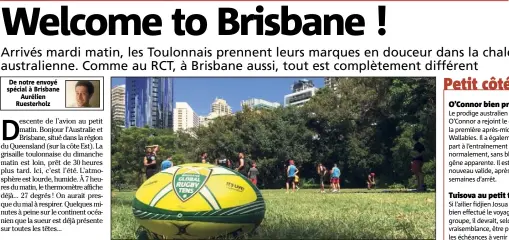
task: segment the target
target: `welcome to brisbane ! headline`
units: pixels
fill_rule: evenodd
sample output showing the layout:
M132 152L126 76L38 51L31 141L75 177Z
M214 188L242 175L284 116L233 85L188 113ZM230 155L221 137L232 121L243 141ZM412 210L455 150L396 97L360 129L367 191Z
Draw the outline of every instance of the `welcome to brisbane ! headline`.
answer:
M66 36L73 35L81 36L86 35L98 36L103 34L118 35L117 23L120 23L120 35L129 35L129 23L133 26L133 35L139 35L143 34L151 36L161 35L163 23L163 19L158 14L149 14L143 17L136 14L113 14L106 16L99 14L84 15L80 14L70 16L68 6L61 6L60 16L53 14L41 14L41 8L34 8L31 17L27 13L27 8L17 8L13 14L10 8L2 8L3 20L7 35L18 35L20 24L25 35L35 35L38 27L41 34L49 36L62 35ZM303 18L296 14L289 13L288 6L281 6L280 14L270 14L264 15L264 6L258 5L255 9L258 14L240 14L235 8L218 8L218 35L234 35L239 33L243 35L249 35L249 24L254 22L256 35L274 36L279 34L284 35L296 35L302 33L309 36L316 35L346 35L359 36L364 35L364 29L366 22L363 16L359 14L352 14L345 17L339 14L326 14L322 16L315 14L305 14ZM195 36L204 34L208 27L207 18L200 14L191 14L186 16L181 9L176 9L172 17L175 35L182 36L187 34ZM385 28L385 20L386 6L378 6L378 33L383 36L386 32ZM78 23L83 21L85 23L83 28L78 27ZM198 22L198 27L193 27L194 22ZM293 21L293 27L289 26Z

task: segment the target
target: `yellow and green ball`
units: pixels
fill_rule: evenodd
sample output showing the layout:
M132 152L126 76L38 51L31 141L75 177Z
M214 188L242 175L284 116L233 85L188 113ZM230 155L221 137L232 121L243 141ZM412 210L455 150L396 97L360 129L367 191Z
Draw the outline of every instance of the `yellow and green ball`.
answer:
M226 168L214 165L197 163L180 165L165 170L153 176L139 188L133 201L133 213L139 224L154 234L165 238L198 239L235 234L249 233L258 227L265 216L265 203L259 190L245 176Z

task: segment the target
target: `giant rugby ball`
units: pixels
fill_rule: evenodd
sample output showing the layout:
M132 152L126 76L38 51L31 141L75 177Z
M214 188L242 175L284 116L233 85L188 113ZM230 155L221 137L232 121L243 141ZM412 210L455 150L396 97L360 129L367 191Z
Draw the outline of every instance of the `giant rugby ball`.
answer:
M136 193L133 203L133 213L139 224L148 230L158 238L199 239L221 236L232 234L237 235L253 231L263 220L265 213L265 203L259 190L246 177L232 170L219 166L198 163L196 164L186 164L172 167L153 176L142 184Z

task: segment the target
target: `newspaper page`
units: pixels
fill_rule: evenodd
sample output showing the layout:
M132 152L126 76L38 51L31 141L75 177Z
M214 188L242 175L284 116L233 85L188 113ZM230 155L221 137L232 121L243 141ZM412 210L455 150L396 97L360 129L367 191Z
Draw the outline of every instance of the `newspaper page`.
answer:
M507 29L509 2L501 1L0 1L0 239L391 239L505 240L509 231L508 192L505 185L509 171L509 104L505 91L509 89Z

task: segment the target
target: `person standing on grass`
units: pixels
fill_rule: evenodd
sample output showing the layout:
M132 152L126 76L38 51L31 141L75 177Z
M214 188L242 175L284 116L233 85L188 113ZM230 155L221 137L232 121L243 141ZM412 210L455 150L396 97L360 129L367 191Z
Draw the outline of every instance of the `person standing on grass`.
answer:
M296 189L298 190L296 191L300 190L299 185L299 177L297 173L295 176L295 181L294 179Z
M320 178L320 183L321 193L325 193L325 177L327 173L327 169L325 167L322 163L320 163L317 169L318 174Z
M422 168L424 163L424 159L423 154L425 150L425 148L423 144L419 142L419 137L416 133L413 138L416 143L414 145L413 150L415 154L412 160L411 167L413 173L416 177L417 181L417 191L426 191L426 186L424 183L424 173L422 172Z
M295 192L295 177L298 172L299 172L297 168L294 164L294 161L290 159L289 164L290 164L287 169L287 176L286 189L287 189L286 193L290 192L289 191L290 184L292 184L292 189L293 189L292 193Z
M172 156L168 156L168 158L161 163L161 171L162 171L166 169L171 168L173 166L173 162L170 160L172 160Z
M341 171L339 171L339 174L337 186L338 192L340 191L341 187Z
M368 176L367 182L367 186L368 190L370 190L375 187L376 183L375 185L375 173L370 173Z
M155 146L150 146L146 147L146 154L143 161L145 169L146 174L146 178L147 180L155 174L157 173L157 160L156 162L157 151L159 150L159 146L157 145L153 145Z
M333 168L331 168L331 170L329 172L329 177L330 187L330 191L333 192L335 188L335 184L333 184Z
M253 162L249 160L246 159L244 153L240 152L238 153L239 160L235 169L235 171L236 171L247 177L248 172Z
M340 171L336 164L334 164L334 166L332 170L332 174L331 185L332 183L333 192L338 192L340 189L339 185L340 181L339 179L340 177Z
M208 158L208 154L205 152L204 151L201 155L201 163L205 164L208 163L208 159L206 158Z
M257 186L257 175L259 175L259 172L257 168L256 169L256 165L257 164L253 163L251 168L250 169L248 173L248 177L255 186Z

